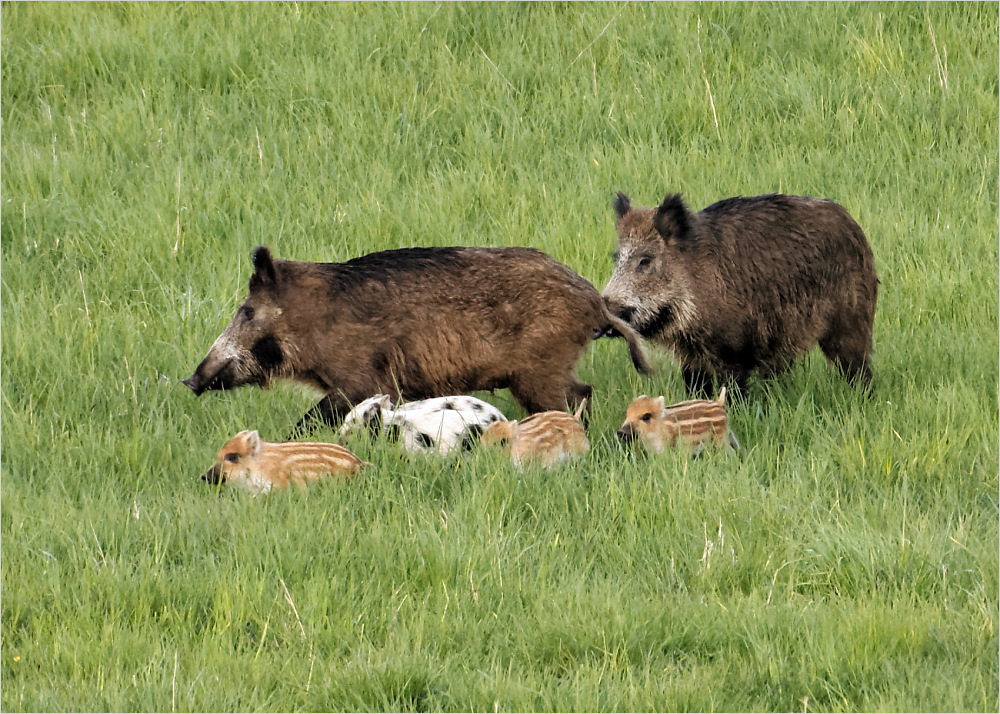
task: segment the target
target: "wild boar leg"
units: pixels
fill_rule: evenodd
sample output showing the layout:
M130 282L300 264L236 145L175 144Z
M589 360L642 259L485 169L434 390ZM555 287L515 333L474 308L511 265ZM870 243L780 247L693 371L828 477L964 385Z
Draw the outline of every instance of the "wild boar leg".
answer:
M533 374L528 378L515 376L509 386L512 395L519 404L531 414L546 411L565 411L568 405L575 410L584 396L589 396L592 388L575 380L567 387L564 373L556 376Z
M316 405L305 414L294 427L289 438L296 438L312 432L321 424L326 424L332 428L342 421L351 408L349 403L341 397L335 397L331 395L327 395Z
M734 392L738 399L747 393L749 377L750 373L748 369L742 366L729 368L728 374L724 375L725 380L736 386Z
M574 379L567 391L566 401L571 411L575 412L581 403L585 402L585 406L580 418L584 425L588 423L591 410L593 389L591 386Z
M714 393L714 388L711 377L708 373L700 369L688 368L683 368L682 374L686 389L691 394L696 398L700 396L706 397L711 397Z
M866 354L856 348L842 344L834 348L821 343L821 347L830 362L835 363L849 381L864 390L870 389L872 377L870 365Z
M872 376L869 361L869 357L872 351L872 343L871 330L865 328L872 320L852 319L855 315L849 315L847 319L834 320L827 334L819 340L820 347L827 359L838 367L848 380L865 389L869 389Z

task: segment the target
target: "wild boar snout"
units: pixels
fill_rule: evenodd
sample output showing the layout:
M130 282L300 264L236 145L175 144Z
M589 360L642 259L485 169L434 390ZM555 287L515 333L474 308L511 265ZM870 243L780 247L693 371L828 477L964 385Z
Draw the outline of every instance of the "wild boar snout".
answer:
M616 315L616 316L623 320L627 323L631 324L635 313L635 308L630 306L622 305L612 312Z
M192 376L182 381L184 385L190 388L196 397L207 391L215 391L230 388L232 380L228 374L231 361L219 361L211 352L198 366Z
M626 305L626 303L618 296L610 281L602 293L601 297L607 308L609 313L622 320L629 322L633 309Z
M196 397L201 395L207 388L207 382L197 370L192 376L182 381L182 384L190 388Z
M250 277L248 294L225 329L215 341L193 375L183 382L198 396L205 391L226 390L249 384L266 387L274 376L288 369L287 356L282 346L282 332L288 321L281 304L281 291L278 286L276 268L266 248L258 248L253 255L255 273Z

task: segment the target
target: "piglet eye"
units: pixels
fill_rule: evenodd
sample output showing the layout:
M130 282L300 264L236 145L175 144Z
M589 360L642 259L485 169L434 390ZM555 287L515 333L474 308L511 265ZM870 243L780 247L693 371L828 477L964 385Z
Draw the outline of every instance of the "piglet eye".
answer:
M237 463L239 460L239 454L234 452L226 454L224 458L227 462L232 463Z
M647 422L651 421L652 417L652 413L645 413L641 418L642 422Z

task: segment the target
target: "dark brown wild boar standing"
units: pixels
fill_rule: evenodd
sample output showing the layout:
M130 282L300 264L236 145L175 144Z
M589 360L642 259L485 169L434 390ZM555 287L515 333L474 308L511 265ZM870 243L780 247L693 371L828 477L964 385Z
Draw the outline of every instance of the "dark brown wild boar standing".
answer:
M712 375L745 388L747 378L754 369L765 376L780 372L815 345L849 377L866 387L871 378L872 331L878 285L872 252L861 228L839 204L826 200L776 194L725 199L692 214L678 194L668 195L657 208L633 208L627 196L619 192L613 206L617 216L618 249L614 271L603 293L610 309L640 333L671 348L681 364L686 385L691 391L712 391Z
M318 416L331 425L362 400L380 392L407 401L508 387L516 401L529 412L566 409L590 396L592 389L575 378L573 368L581 352L592 340L611 329L626 336L634 366L643 373L649 372L636 333L609 312L599 293L588 281L541 252L525 248L411 248L374 253L341 263L315 263L273 259L266 246L255 249L248 294L232 321L185 384L198 395L208 390L230 389L249 384L266 386L276 378L290 378L313 386L327 396L299 422L296 431L305 430Z

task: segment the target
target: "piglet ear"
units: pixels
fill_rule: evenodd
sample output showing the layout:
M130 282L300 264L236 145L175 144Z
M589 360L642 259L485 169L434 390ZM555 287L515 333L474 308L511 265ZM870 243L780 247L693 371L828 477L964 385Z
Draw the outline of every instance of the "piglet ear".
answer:
M252 258L254 272L250 279L250 289L262 287L273 287L277 284L276 272L272 258L268 248L265 246L259 246L253 251Z
M665 405L665 399L661 394L655 401L656 404L660 411L661 416L665 415L666 410Z
M692 238L692 217L680 194L668 194L654 213L653 222L654 227L665 241L673 241L682 243Z
M629 196L619 191L617 193L613 203L613 207L618 221L620 221L631 209Z
M257 430L246 431L246 441L249 451L249 456L256 456L260 450L260 438Z

